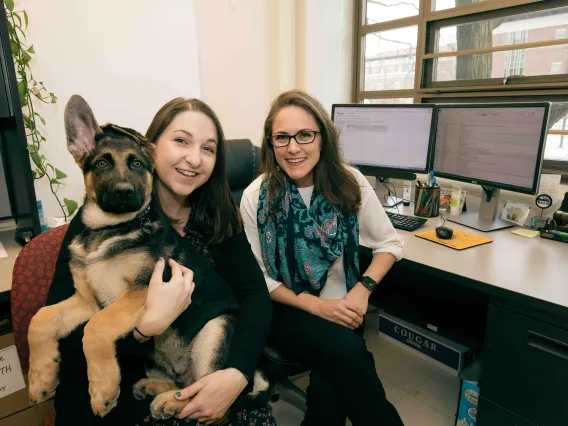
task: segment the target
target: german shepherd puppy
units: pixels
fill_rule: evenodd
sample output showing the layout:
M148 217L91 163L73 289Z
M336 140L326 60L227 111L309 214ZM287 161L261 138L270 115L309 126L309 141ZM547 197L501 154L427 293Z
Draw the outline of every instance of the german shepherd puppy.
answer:
M224 368L234 328L234 314L239 306L230 288L203 257L170 226L152 203L154 145L138 132L110 124L99 126L84 98L74 94L66 104L65 119L68 149L83 170L86 192L81 218L86 230L72 240L70 266L76 291L74 295L61 303L41 308L31 321L28 336L30 348L29 389L31 402L38 403L52 397L58 383L59 356L58 341L79 325L87 321L84 331L83 346L88 366L89 390L93 412L102 417L115 407L119 394L120 372L116 357L115 342L132 331L145 306L148 285L155 263L160 257L171 258L194 271L195 288L189 308L161 335L155 337L155 348L151 356L146 378L137 383L133 390L137 398L155 397L150 407L153 418L164 419L178 414L187 402L175 400L176 391L219 369ZM262 373L256 371L252 391L238 400L248 404L267 396L269 386ZM166 264L165 281L171 279L171 271Z

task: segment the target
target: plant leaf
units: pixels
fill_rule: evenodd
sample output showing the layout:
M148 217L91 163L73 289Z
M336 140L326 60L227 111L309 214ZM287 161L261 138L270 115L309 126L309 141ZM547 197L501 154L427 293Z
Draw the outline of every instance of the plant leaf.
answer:
M22 23L22 21L18 13L14 13L11 15L18 19L19 25L17 25L21 27Z
M18 56L19 51L19 47L17 42L13 40L10 40L11 52L13 56Z
M27 29L28 23L28 15L26 11L24 10L23 12L25 24L26 25L26 29Z
M22 59L24 62L24 64L26 64L32 59L30 55L24 50L22 50Z
M56 178L52 178L50 182L52 183L50 184L54 184L61 185L64 183L58 181Z
M38 154L36 153L30 153L30 157L34 163L38 168L41 168L41 160Z
M12 0L4 0L5 5L7 9L11 12L13 11L14 7L14 1Z
M62 171L55 167L56 179L63 179L67 177L67 175Z
M23 81L18 82L17 84L20 101L20 102L23 106L25 99L26 101L27 87L26 82L22 80Z
M28 116L24 114L23 113L23 118L25 126L31 130L34 131L36 127L35 124L34 120L33 120Z
M27 144L27 149L30 153L30 154L39 152L38 151L38 149L35 145L31 144Z
M46 125L46 121L45 120L38 112L34 112L34 116L35 115L39 118L43 125Z
M33 179L37 179L37 174L36 170L32 170L32 175Z
M27 49L28 52L34 54L36 53L33 47L33 46L34 45L30 46L31 47Z
M52 103L56 103L58 99L56 95L54 93L50 93Z
M70 200L66 198L64 198L64 202L67 208L70 217L73 213L74 213L78 206L77 202L73 200Z

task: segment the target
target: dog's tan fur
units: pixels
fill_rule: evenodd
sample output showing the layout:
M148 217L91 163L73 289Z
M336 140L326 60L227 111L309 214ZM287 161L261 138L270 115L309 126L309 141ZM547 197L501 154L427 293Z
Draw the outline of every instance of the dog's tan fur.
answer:
M120 371L116 358L115 341L131 332L143 311L146 299L147 289L136 289L126 292L111 304L94 315L86 325L83 340L83 347L88 366L89 392L91 396L91 403L94 413L99 414L106 413L115 407L119 395Z

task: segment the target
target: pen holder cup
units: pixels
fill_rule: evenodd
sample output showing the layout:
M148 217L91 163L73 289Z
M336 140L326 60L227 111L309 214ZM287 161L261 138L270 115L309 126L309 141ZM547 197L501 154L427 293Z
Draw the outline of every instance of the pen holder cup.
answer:
M422 217L436 217L439 215L440 201L440 187L438 186L431 188L417 186L415 192L414 215Z

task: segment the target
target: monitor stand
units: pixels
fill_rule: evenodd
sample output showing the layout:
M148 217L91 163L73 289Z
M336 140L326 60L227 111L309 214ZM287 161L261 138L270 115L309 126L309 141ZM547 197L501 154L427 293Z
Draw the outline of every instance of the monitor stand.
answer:
M473 212L469 212L463 213L458 216L450 216L446 217L447 220L456 223L484 232L488 232L515 227L515 224L500 219L496 217L500 191L499 189L483 187L483 190L485 194L482 198L479 213Z

